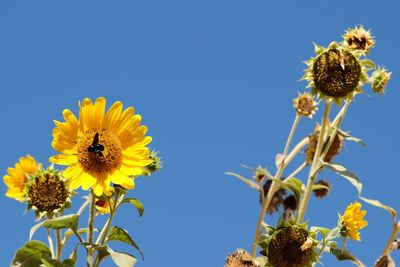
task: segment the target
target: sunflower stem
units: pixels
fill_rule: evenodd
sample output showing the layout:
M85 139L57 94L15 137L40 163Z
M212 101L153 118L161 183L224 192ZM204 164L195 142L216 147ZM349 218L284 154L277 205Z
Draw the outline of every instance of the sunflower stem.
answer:
M386 255L391 253L393 249L392 246L392 245L396 238L400 230L400 221L395 224L393 224L393 227L392 232L383 251L382 255Z
M53 259L55 255L54 251L54 247L53 242L51 235L51 232L49 228L46 228L48 240L50 252L51 252L51 253Z
M288 179L292 178L302 171L307 165L306 161L305 163L304 161L299 167L288 176L287 175L287 179Z
M283 159L279 166L277 171L274 177L276 179L280 179L285 168L299 151L309 142L307 138L303 139L290 153L291 154L287 155L290 144L295 132L298 123L300 119L296 113L296 117L294 121L287 141L285 146ZM270 188L267 195L263 200L261 209L257 223L254 239L252 246L251 256L255 259L257 249L258 241L260 237L262 231L261 230L262 223L266 212L276 191L280 190L280 186L274 181L272 181Z
M120 191L116 189L116 193L114 202L113 206L109 205L110 209L110 215L108 219L102 229L96 241L96 244L101 245L105 244L104 243L112 221L119 203L120 203L120 200L122 200L124 196L124 194L121 194L120 196ZM98 255L97 254L95 261L94 267L95 267L99 266L100 262Z
M319 161L323 146L324 136L327 126L329 119L329 115L332 103L329 99L326 103L325 109L322 121L321 130L318 139L316 150L313 158L312 165L310 169L309 176L304 196L300 204L297 220L296 222L299 224L302 222L307 208L312 190L312 186L317 175L317 170L319 167Z
M90 205L89 207L89 211L88 230L89 228L87 243L88 241L89 245L87 253L87 265L88 267L92 267L94 251L92 244L93 244L93 236L94 224L95 204L94 196L92 191L90 191L89 196Z

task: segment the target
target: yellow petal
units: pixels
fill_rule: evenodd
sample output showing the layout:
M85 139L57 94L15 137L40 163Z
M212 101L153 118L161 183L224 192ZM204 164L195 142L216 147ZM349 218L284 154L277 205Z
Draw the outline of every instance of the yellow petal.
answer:
M52 164L53 163L61 165L69 165L73 164L78 163L78 159L76 155L58 154L57 155L50 157L49 160Z

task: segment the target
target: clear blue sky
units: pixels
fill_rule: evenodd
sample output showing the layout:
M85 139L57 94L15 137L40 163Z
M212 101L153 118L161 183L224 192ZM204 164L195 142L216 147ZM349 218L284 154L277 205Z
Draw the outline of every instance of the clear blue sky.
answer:
M145 206L145 216L141 218L130 208L122 209L116 220L119 225L128 229L144 252L146 259L137 265L147 267L186 267L223 266L226 255L241 246L249 250L259 210L257 194L234 178L224 175L225 170L249 174L240 168L240 164L268 166L273 171L275 154L282 151L293 118L292 99L305 88L306 83L298 81L306 66L301 62L313 55L312 41L326 46L331 40L339 39L345 28L360 24L372 29L378 43L370 58L394 71L385 97L374 96L367 88L368 96L358 96L344 123L344 128L369 143L367 148L351 143L346 144L344 151L336 160L358 174L363 182L365 196L378 199L400 210L398 162L399 140L399 40L399 4L394 1L252 1L133 1L1 1L0 6L0 113L2 124L0 134L0 173L4 176L7 167L12 166L19 157L29 153L46 164L48 157L55 153L51 147L53 119L60 119L64 107L77 112L77 102L85 97L105 96L110 103L121 99L126 106L134 106L153 137L152 147L159 149L165 166L160 174L140 179L131 195L141 199ZM0 231L0 266L7 266L15 250L27 240L30 227L34 224L32 212L24 215L24 206L4 196L6 189L4 185L0 187L1 214ZM356 190L336 175L324 172L322 176L332 182L333 190L329 198L312 202L307 215L313 225L334 227L339 212L356 199ZM386 212L366 205L370 226L362 230L362 242L350 242L348 247L370 267L383 248L390 231L390 217ZM296 140L312 131L315 122L303 121ZM326 266L338 266L332 257L326 256L323 261ZM348 262L340 266L354 266Z

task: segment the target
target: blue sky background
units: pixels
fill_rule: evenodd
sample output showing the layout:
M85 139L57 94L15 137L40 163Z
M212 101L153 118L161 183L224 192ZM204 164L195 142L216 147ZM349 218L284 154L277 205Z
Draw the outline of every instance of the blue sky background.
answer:
M29 153L45 164L55 152L51 147L53 119L62 119L62 109L67 108L78 111L77 103L85 97L106 96L108 104L121 99L126 107L134 106L141 115L153 139L151 147L159 150L166 167L156 175L139 179L136 188L130 195L141 199L145 206L145 215L141 218L129 207L122 208L115 223L127 228L144 252L146 259L138 267L223 266L226 255L239 247L250 249L259 210L258 194L234 178L223 174L228 170L251 176L240 164L268 166L273 173L275 155L282 151L294 116L292 99L305 89L306 83L298 81L306 66L301 62L313 56L313 42L323 45L340 38L346 28L361 24L371 29L378 42L370 57L379 65L384 65L394 72L385 97L376 96L366 87L368 96L360 95L352 105L344 123L344 129L368 142L367 148L348 142L337 160L359 175L364 184L364 194L399 209L398 185L399 115L399 31L398 4L394 1L377 2L373 1L173 1L87 1L82 2L40 1L0 1L0 113L2 124L0 134L0 171L3 175L20 157ZM27 241L29 228L34 225L32 212L24 215L25 206L4 196L6 188L3 184L0 188L1 213L0 248L0 266L8 266L16 249ZM313 200L306 215L312 225L335 227L338 212L356 199L356 190L337 175L325 172L320 176L331 181L334 187L328 199ZM367 218L370 225L362 231L362 242L349 242L348 247L370 267L382 250L391 230L391 217L384 211L364 204L368 211ZM315 121L303 120L296 137L297 141L312 131ZM354 266L349 263L339 264L327 254L323 259L325 266ZM79 206L81 193L75 199L74 207ZM400 260L397 251L393 258ZM36 238L44 238L41 231ZM271 224L275 218L266 219Z

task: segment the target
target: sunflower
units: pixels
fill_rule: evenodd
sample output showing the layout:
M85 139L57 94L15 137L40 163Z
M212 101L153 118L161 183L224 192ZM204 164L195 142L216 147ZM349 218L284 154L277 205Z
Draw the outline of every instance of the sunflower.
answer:
M4 176L3 181L7 185L8 189L6 193L6 196L22 202L26 200L26 184L28 180L28 176L36 173L39 167L35 159L32 156L28 155L25 157L21 157L18 163L16 163L14 168L8 168L8 174Z
M109 214L111 211L111 206L115 205L114 204L114 199L110 198L106 199L104 198L100 198L95 200L95 209L97 210L96 215L96 216L99 215Z
M147 127L140 124L142 116L134 113L134 108L130 107L124 110L121 102L116 102L106 111L106 101L105 97L98 97L94 104L89 98L85 98L79 105L80 109L78 120L73 113L67 109L63 111L65 122L54 121L53 140L52 144L53 148L61 153L49 158L50 162L68 166L63 172L63 176L67 178L71 189L76 189L80 187L84 190L92 189L95 195L100 196L104 193L106 195L111 195L111 183L119 185L127 189L134 189L134 179L132 178L146 173L146 166L152 163L149 150L146 146L152 141L151 137L146 135Z
M341 219L342 228L341 229L342 236L347 237L354 240L360 240L360 234L358 230L362 229L363 228L368 225L367 221L363 219L366 213L366 211L365 210L361 210L361 204L356 201L356 202L349 205L346 209Z

